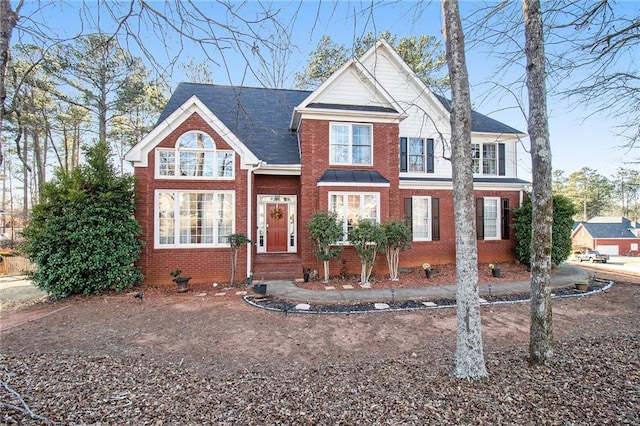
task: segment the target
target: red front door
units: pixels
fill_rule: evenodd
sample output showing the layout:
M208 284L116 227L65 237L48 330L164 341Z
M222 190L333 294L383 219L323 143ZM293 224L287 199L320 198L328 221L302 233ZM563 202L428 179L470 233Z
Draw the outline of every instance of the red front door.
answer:
M266 205L267 221L267 252L287 252L288 224L288 213L287 204L277 203L270 203Z

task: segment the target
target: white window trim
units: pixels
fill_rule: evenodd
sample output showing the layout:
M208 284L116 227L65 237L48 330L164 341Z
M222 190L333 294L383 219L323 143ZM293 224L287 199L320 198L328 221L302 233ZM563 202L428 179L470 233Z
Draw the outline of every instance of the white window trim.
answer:
M427 150L427 138L421 137L407 137L407 172L402 172L410 174L413 173L422 175L427 174L427 163L428 159ZM411 156L409 146L411 140L421 140L423 152L422 157L422 166L423 164L422 170L409 170L411 164L410 160Z
M235 233L236 225L236 208L235 191L231 190L186 190L164 189L156 189L154 195L154 206L153 210L154 218L154 249L169 249L225 247L229 247L229 243L216 243L218 242L203 244L183 244L179 243L179 220L175 220L174 227L174 244L160 244L160 228L159 230L160 223L158 213L159 193L173 193L177 195L181 193L200 194L230 194L232 198L233 213L232 214L232 229L231 234ZM174 214L179 211L179 206L178 197L176 196L174 202ZM217 198L214 196L214 215L217 211ZM214 229L214 236L213 240L218 241L217 229Z
M347 122L329 122L329 165L345 165L357 167L361 166L366 167L374 165L374 138L373 125L367 123ZM367 164L362 163L354 164L353 161L353 125L362 126L366 126L371 128L371 141L370 150L371 148L370 162ZM338 163L332 161L332 143L331 139L332 129L335 126L350 126L349 139L349 161L345 163Z
M360 207L360 214L362 211L363 205L362 201L365 195L372 195L376 197L377 206L376 211L376 223L380 223L380 192L359 192L337 191L328 191L328 197L327 201L328 205L328 211L331 212L331 200L332 196L337 195L341 195L347 197L352 195L356 195L360 196L361 200ZM341 244L350 245L350 241L348 239L348 225L346 220L342 222L343 232L343 239L336 242L337 244ZM348 203L344 203L343 217L346 218L348 211ZM359 217L362 218L361 214Z
M501 197L484 197L484 203L483 203L485 210L483 213L483 217L485 221L483 225L484 229L484 240L501 240L501 207L502 209L501 202ZM486 212L487 200L496 200L497 204L496 215L496 237L487 237L486 228L485 224L486 224Z
M479 146L479 163L478 172L473 172L473 176L499 176L499 147L497 142L472 142L472 146L477 145ZM495 162L496 162L495 170L496 172L492 174L486 173L483 172L484 149L482 148L486 145L491 145L495 146L496 154Z
M227 181L234 180L236 168L235 161L235 152L232 150L218 150L213 137L205 132L194 130L186 132L179 137L174 148L155 148L155 178L159 180L216 180ZM173 175L160 175L160 152L174 152L174 171L177 172L180 168L180 152L213 152L214 161L214 168L217 168L218 154L232 154L232 165L231 176L225 176L221 177L217 176L183 176L175 174ZM213 147L204 149L196 148L179 148L180 141L186 136L192 133L202 133L208 136L213 141Z
M412 196L412 224L413 222L412 231L412 241L432 241L432 218L433 220L432 203L431 205L432 197L430 196ZM429 236L427 238L417 237L415 235L415 212L416 200L426 200L427 202L429 212L428 219L428 223L427 228Z

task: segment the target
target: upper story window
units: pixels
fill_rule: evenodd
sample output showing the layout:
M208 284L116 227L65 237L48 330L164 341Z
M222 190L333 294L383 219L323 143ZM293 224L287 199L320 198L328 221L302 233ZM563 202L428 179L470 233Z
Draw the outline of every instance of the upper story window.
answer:
M217 150L213 139L205 133L197 131L191 131L181 136L178 140L174 149L160 148L156 149L157 161L156 159L157 168L156 175L160 177L183 178L191 179L195 178L212 179L234 179L234 152L230 150Z
M505 176L505 144L501 143L491 143L475 144L472 144L472 169L474 174L491 175L496 175Z
M340 123L330 123L330 164L335 165L372 165L372 126L364 124Z
M410 138L400 137L400 172L434 173L434 140L430 138L429 139L419 138Z

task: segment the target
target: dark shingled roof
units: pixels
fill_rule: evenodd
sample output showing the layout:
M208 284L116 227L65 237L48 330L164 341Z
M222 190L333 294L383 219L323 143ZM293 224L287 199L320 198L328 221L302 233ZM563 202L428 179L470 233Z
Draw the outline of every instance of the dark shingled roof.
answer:
M471 115L471 131L475 132L486 133L509 134L522 134L524 133L496 120L472 110ZM451 110L451 101L448 99L439 95L434 94L437 98L450 113Z
M632 238L636 239L637 238L632 231L629 230L632 226L629 220L625 218L621 223L597 223L583 222L581 223L593 238Z
M362 183L363 185L370 184L389 184L389 180L383 177L379 172L371 170L330 170L325 171L323 175L319 178L318 182L343 183Z
M259 159L271 164L300 164L299 150L296 133L289 130L293 109L312 93L308 91L257 88L189 83L180 83L172 95L160 116L158 123L163 121L192 96L194 95L234 133Z
M235 86L225 86L184 82L179 84L164 108L158 120L157 125L163 121L192 96L195 96L233 132L259 159L271 164L293 165L300 164L299 150L296 133L288 129L294 109L313 92L296 90L256 88ZM522 133L517 130L474 111L472 115L472 131L496 133ZM324 104L310 104L309 108L325 108L382 112L398 112L393 109L384 107ZM436 95L448 110L451 104L447 99Z

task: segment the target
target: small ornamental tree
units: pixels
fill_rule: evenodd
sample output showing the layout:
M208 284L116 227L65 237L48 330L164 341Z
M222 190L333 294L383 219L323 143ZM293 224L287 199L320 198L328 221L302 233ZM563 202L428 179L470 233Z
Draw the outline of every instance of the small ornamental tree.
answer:
M310 234L314 248L314 252L316 257L323 262L324 270L324 283L328 283L329 277L329 261L336 256L342 251L342 246L336 243L343 236L343 230L341 225L338 221L335 213L320 212L316 212L307 224L307 228Z
M135 196L134 177L129 175L117 176L109 159L109 150L106 142L101 141L86 151L87 164L78 167L68 173L60 169L56 171L54 179L43 186L39 204L34 207L30 222L23 232L25 239L23 249L25 253L37 267L31 276L35 285L51 294L55 298L61 298L76 294L91 294L113 289L119 292L129 288L142 280L142 271L133 265L139 258L143 242L137 238L142 230L134 218Z
M237 258L239 250L243 244L251 244L252 242L245 234L241 233L236 234L232 234L227 237L230 247L231 271L230 286L234 286L236 277L237 265Z
M570 256L572 244L571 239L572 227L574 222L573 217L576 213L576 207L567 197L557 194L553 197L552 251L551 260L553 265L557 266L563 262ZM521 206L512 210L516 216L513 225L517 242L515 247L516 255L520 262L530 266L531 258L532 207L532 202L530 197L526 197Z
M369 219L363 219L350 231L349 238L351 243L358 253L361 263L361 276L360 281L361 285L369 285L369 279L375 263L377 253L385 249L384 245L385 235L382 226Z
M397 220L391 220L381 224L384 235L384 247L391 281L398 281L398 276L399 254L401 250L409 249L412 238L411 230L409 228L403 221Z

